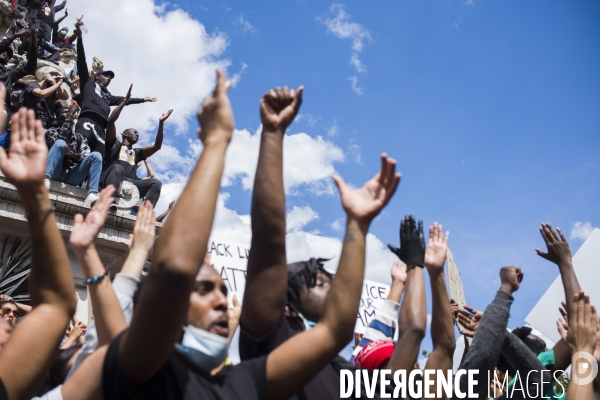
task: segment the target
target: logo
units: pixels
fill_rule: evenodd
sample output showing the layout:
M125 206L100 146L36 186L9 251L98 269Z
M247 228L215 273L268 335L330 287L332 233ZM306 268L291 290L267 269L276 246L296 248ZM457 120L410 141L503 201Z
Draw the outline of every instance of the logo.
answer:
M585 385L591 383L596 377L598 373L598 364L594 357L589 353L580 351L576 353L572 356L572 361L573 369L571 378L575 384L580 385ZM585 359L585 361L577 363L578 359Z

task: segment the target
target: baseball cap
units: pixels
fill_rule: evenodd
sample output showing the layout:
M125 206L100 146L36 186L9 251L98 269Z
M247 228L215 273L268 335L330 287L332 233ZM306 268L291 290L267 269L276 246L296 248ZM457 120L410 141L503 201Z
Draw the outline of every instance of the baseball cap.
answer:
M369 343L367 346L363 347L354 360L354 365L360 368L372 370L379 369L385 361L391 358L396 344L391 340L379 340Z

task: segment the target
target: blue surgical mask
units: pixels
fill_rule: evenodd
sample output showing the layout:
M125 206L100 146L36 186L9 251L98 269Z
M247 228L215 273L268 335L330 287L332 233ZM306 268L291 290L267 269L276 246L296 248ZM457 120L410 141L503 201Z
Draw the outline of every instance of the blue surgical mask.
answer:
M313 328L317 325L317 323L306 319L304 319L305 327L306 325L306 330L309 330Z
M181 344L176 343L175 347L178 352L197 368L205 372L209 372L216 368L226 360L228 353L228 338L217 335L195 327L191 325L187 325L184 329L185 333Z

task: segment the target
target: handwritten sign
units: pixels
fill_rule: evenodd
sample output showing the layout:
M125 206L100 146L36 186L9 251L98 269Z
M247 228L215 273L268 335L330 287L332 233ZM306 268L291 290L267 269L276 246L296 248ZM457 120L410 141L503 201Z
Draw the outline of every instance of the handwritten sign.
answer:
M229 305L232 306L232 298L234 293L241 304L243 298L244 291L246 284L246 279L247 263L250 247L242 244L214 239L209 240L208 250L211 256L210 263L220 275L228 289L228 297Z
M234 294L241 303L242 303L246 282L247 263L250 249L247 245L215 239L210 239L208 251L211 255L210 263L220 275L224 281L228 289L228 297L229 305L232 306L232 298ZM364 280L361 298L356 322L355 331L359 333L364 333L369 324L374 317L376 311L387 297L390 289L389 285L382 284L368 280Z
M450 298L456 301L460 309L466 305L466 300L463 286L458 267L454 260L453 254L448 247L447 254L448 282L449 289L450 293ZM464 328L457 320L457 324L460 330ZM468 342L471 343L473 338L467 338Z
M362 293L355 328L355 332L363 334L375 315L375 313L383 303L387 297L391 286L368 280L364 280Z

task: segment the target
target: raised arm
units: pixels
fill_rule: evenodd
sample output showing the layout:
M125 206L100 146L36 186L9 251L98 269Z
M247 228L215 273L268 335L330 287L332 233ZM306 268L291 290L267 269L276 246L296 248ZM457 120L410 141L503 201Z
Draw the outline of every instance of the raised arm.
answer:
M429 274L432 294L432 310L431 333L433 345L433 349L427 360L425 369L437 371L441 370L446 379L451 378L451 371L449 378L446 371L452 370L453 358L455 346L454 324L444 277L444 266L448 249L447 245L449 233L443 234L442 226L435 223L429 230L429 241L426 249L424 262ZM430 392L437 393L437 377ZM441 400L446 397L436 397Z
M133 84L131 84L126 97L123 100L115 109L113 109L109 117L106 132L106 143L112 142L116 137L116 122L120 116L123 109L131 97L132 90Z
M70 243L84 272L94 310L95 320L99 347L108 343L127 327L119 302L113 288L107 271L104 267L94 246L94 242L105 222L112 199L112 194L115 189L112 185L101 191L99 198L85 218L81 214L75 215L73 229L70 238Z
M58 82L53 79L51 75L47 73L44 77L45 80L49 82L51 86L47 88L43 89L39 88L34 89L31 93L38 99L44 99L51 95L58 90L61 86L62 82L62 78L58 78Z
M154 245L156 234L156 221L154 211L150 202L147 201L139 208L130 250L128 256L122 268L120 273L131 277L137 280L140 279L144 265L147 259L150 251Z
M85 53L84 47L82 39L83 34L81 30L81 25L83 25L82 17L78 18L75 24L75 31L77 38L77 62L78 74L80 78L80 87L82 91L90 78Z
M43 182L48 150L44 138L44 131L40 121L36 121L34 111L23 108L11 119L12 138L9 157L4 149L0 149L0 167L7 178L17 189L27 217L31 241L31 269L29 283L29 292L33 309L26 318L22 320L0 353L0 378L4 384L10 399L28 399L33 396L63 336L68 323L75 310L74 286L69 261L62 236L58 229L53 207ZM5 97L5 87L0 84L0 99ZM4 113L0 117L0 125L4 124Z
M540 232L544 240L547 247L546 254L539 249L535 249L539 256L557 265L560 273L564 291L567 311L571 309L573 299L575 294L579 292L581 288L573 268L570 247L561 230L557 227L556 232L549 223L543 223L540 227ZM555 362L552 370L565 370L571 363L571 354L570 349L562 339L553 347Z
M252 239L248 262L247 278L241 318L242 328L255 338L262 338L268 333L281 316L286 302L287 282L288 277L285 242L286 223L285 206L285 196L283 182L283 138L286 130L293 120L301 106L303 89L301 86L297 91L286 88L277 88L269 91L260 101L260 111L263 127L257 168L253 192L251 213L252 229Z
M27 55L27 61L26 65L22 66L22 65L8 71L12 81L15 82L20 79L27 75L32 74L35 72L37 65L37 28L33 27L30 31L30 44Z
M574 355L572 377L567 390L567 400L594 400L593 379L586 383L582 381L584 373L590 365L590 361L577 354L578 353L586 353L588 356L594 353L596 346L596 342L598 319L596 308L590 305L590 301L589 297L580 291L573 296L570 301L568 332L565 324L560 321L557 322L558 327L561 337L569 346Z
M414 216L410 215L405 217L400 226L400 238L401 248L399 249L391 245L389 247L399 258L407 264L408 268L405 292L398 318L399 331L398 340L388 366L393 371L401 369L412 371L417 360L419 352L420 344L425 334L427 319L423 264L424 265L425 246L422 220L418 224L418 229Z
M338 268L325 302L323 316L315 328L295 335L270 353L267 360L267 392L269 399L285 399L298 391L319 371L336 356L339 351L351 340L356 320L356 315L359 305L364 274L366 237L370 224L388 202L395 191L400 179L400 174L395 173L396 161L382 154L382 167L380 172L360 189L351 190L340 176L333 176L341 195L342 203L347 216L346 231Z
M159 123L157 132L154 143L143 148L142 153L142 157L144 160L151 156L159 150L161 149L163 140L163 133L164 123L169 117L173 111L172 108L165 113L162 114L159 119Z
M212 226L220 183L224 167L225 153L232 136L234 124L233 115L227 93L229 86L222 71L217 70L217 85L214 92L206 98L198 114L201 129L199 135L204 145L203 151L181 196L175 206L170 217L162 229L156 248L151 269L146 279L130 328L122 339L119 351L119 363L125 378L129 384L134 387L146 381L156 373L169 356L186 320L190 294L206 251L209 236ZM161 315L161 323L157 324L156 315Z

